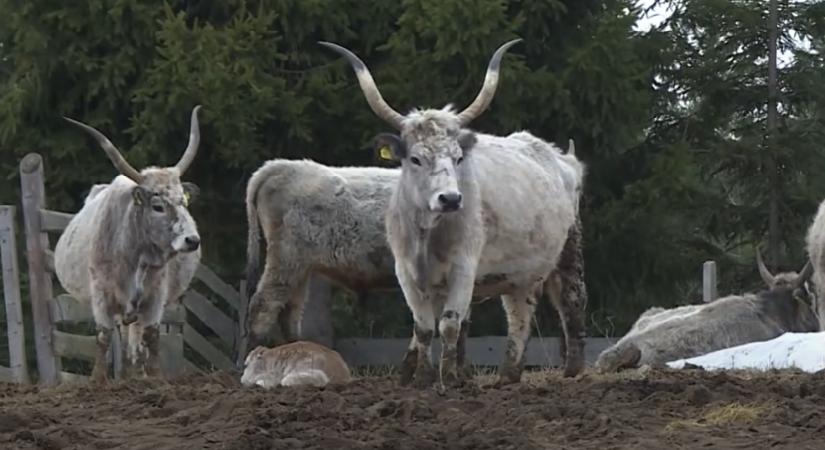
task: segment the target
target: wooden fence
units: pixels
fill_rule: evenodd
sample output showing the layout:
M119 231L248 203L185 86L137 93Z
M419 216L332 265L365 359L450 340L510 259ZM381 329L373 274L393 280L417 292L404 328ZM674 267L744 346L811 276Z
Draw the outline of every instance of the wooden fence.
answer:
M39 376L42 383L49 384L83 378L82 374L62 370L63 360L93 361L96 350L96 339L88 326L85 334L77 332L77 323L92 323L91 308L87 302L81 302L66 294L53 295L53 253L49 245L49 232L63 232L73 215L46 209L43 161L39 154L30 153L20 163L23 212L35 343ZM161 371L169 377L199 367L226 369L233 367L231 356L239 344L236 322L247 306L240 292L222 280L206 266L200 264L191 288L185 294L181 302L173 302L166 308L161 326L160 357ZM116 377L122 365L119 352L110 351L110 361ZM184 346L194 351L193 361L184 357ZM122 338L115 332L112 347L117 349ZM204 287L199 291L194 288L200 285Z

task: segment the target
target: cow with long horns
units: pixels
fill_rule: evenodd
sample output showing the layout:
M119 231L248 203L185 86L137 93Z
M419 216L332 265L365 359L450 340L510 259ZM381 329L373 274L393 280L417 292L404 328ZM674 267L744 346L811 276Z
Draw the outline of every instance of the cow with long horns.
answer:
M521 39L516 39L501 46L492 56L480 94L466 109L457 113L451 108L414 110L406 115L400 114L384 101L366 65L351 51L332 43L320 43L345 57L353 68L368 104L376 115L400 131L400 135L381 133L376 139L376 146L388 149L401 164L401 175L393 190L385 216L387 237L395 262L395 272L415 322L413 337L402 365L402 383L413 381L420 387L432 384L438 375L431 363L431 342L437 327L442 340L440 379L444 385L460 382L457 360L460 324L468 316L472 295L501 295L508 322L508 344L505 360L499 372L499 382L518 382L522 376L524 352L536 303L536 296L555 268L571 227L576 220L578 194L584 167L576 159L578 170L568 171L554 146L524 131L504 137L474 132L465 127L491 104L498 83L500 62L505 52ZM571 321L564 326L569 338L581 339L583 323ZM556 304L562 311L570 305ZM560 313L563 320L572 314ZM572 172L572 183L565 182Z
M765 266L757 248L757 264L760 275L767 288L759 292L727 296L706 304L686 305L668 309L657 307L650 308L641 315L628 333L615 344L602 352L595 363L596 370L603 373L644 366L662 367L668 362L680 359L695 357L715 351L753 342L770 340L788 332L812 332L818 330L818 323L813 309L814 297L805 286L814 269L808 261L799 273L790 271L773 275Z
M200 239L195 222L186 207L198 192L197 185L181 181L181 176L193 162L198 150L200 135L197 113L201 106L196 106L192 112L188 147L176 165L169 167L148 167L140 171L131 166L107 137L92 127L71 119L65 119L85 130L97 141L120 174L109 184L94 186L81 209L72 219L55 246L55 271L63 287L78 300L90 301L97 330L98 349L92 375L94 380L103 380L107 378L106 355L115 326L129 326L127 362L134 367L140 366L147 375L158 374L159 326L165 306L170 299L177 299L186 290L194 275L200 260Z

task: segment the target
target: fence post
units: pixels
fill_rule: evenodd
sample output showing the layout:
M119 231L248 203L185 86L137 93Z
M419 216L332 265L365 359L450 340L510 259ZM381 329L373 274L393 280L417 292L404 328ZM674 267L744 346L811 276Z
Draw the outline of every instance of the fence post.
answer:
M709 303L717 299L717 269L715 261L706 261L703 265L702 275L703 285L703 303Z
M39 154L29 153L20 161L21 189L28 265L30 298L34 325L34 335L40 384L57 384L61 363L54 353L52 345L52 336L53 326L48 306L53 296L50 274L46 271L45 250L49 248L48 234L41 229L41 211L45 206L45 191L42 159Z
M3 291L5 300L10 367L16 382L21 383L30 383L25 350L25 341L24 322L22 312L17 247L15 225L15 207L3 205L0 209L0 263L2 267Z
M301 329L301 338L310 341L332 348L334 344L334 335L331 317L330 306L332 294L332 288L329 282L321 276L316 274L311 274L308 284L308 292Z

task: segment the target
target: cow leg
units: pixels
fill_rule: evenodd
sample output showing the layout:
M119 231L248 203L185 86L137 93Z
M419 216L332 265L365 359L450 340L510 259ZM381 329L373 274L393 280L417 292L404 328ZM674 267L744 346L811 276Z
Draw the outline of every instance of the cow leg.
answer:
M440 363L440 375L442 386L460 384L462 380L458 372L458 342L462 324L468 316L475 279L475 268L456 264L449 276L449 293L439 321L439 331L442 342L442 353Z
M141 327L136 321L128 325L121 326L121 342L126 344L123 351L123 356L121 360L123 364L122 371L124 378L136 377L141 366L139 363L139 354L140 350L139 345L141 337L140 333Z
M406 352L400 366L400 383L403 387L409 384L413 381L414 374L417 367L418 359L418 341L414 331L411 339Z
M160 375L159 350L160 337L160 328L159 324L154 324L143 327L142 345L143 364L145 376L154 377Z
M404 294L405 300L413 315L414 323L413 339L415 347L414 354L411 348L405 357L405 362L409 359L415 359L416 365L414 376L414 387L421 388L431 386L435 380L436 374L432 364L432 354L431 347L435 324L435 318L431 302L420 292L409 275L403 268L396 266L397 278ZM401 383L406 382L402 363Z
M250 351L259 345L270 346L276 346L286 343L285 331L281 326L287 321L281 317L285 312L286 305L290 294L290 289L288 285L275 283L263 277L259 288L255 294L251 297L248 308L247 321L247 329L249 333L247 341L247 348L243 358Z
M505 358L499 372L499 384L518 383L521 379L524 363L524 352L530 336L531 324L536 305L535 297L531 295L504 295L500 297L507 317L508 328L507 348Z
M556 270L549 276L545 286L551 301L558 312L563 330L565 343L564 348L564 376L569 377L578 375L584 369L585 322L585 312L587 300L587 295L584 277L584 264L582 250L582 236L580 219L568 231L568 238L563 248Z
M108 377L108 361L107 354L111 341L113 330L113 328L102 325L97 325L97 352L92 372L92 379L97 382L105 382Z
M110 345L115 324L112 316L109 310L109 304L105 296L101 290L97 288L93 278L92 289L92 309L93 315L96 325L96 331L97 351L91 376L93 381L98 382L105 382L108 377L108 362L107 353Z
M471 308L467 311L467 315L463 321L462 321L459 335L457 343L457 360L459 377L465 380L471 380L474 376L474 372L471 364L469 360L466 356L466 343L468 336L470 325L470 320Z

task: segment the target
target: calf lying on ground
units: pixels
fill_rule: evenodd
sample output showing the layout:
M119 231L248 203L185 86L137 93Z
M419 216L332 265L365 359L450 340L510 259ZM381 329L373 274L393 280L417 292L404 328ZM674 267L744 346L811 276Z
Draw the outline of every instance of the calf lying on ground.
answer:
M762 262L761 256L757 253L757 258L760 274L768 286L768 290L742 295L731 295L706 304L690 305L667 309L655 307L649 309L642 314L627 334L617 343L600 354L595 365L598 371L604 373L644 365L661 366L670 361L698 356L717 350L752 342L769 340L788 332L812 332L818 330L818 321L810 305L811 297L804 285L813 270L809 261L800 273L788 272L772 276Z
M240 382L246 386L257 385L267 388L278 386L297 386L301 385L324 386L330 383L336 384L349 382L351 378L350 370L338 352L316 343L305 341L299 341L273 348L259 346L249 353L245 362L245 369Z

